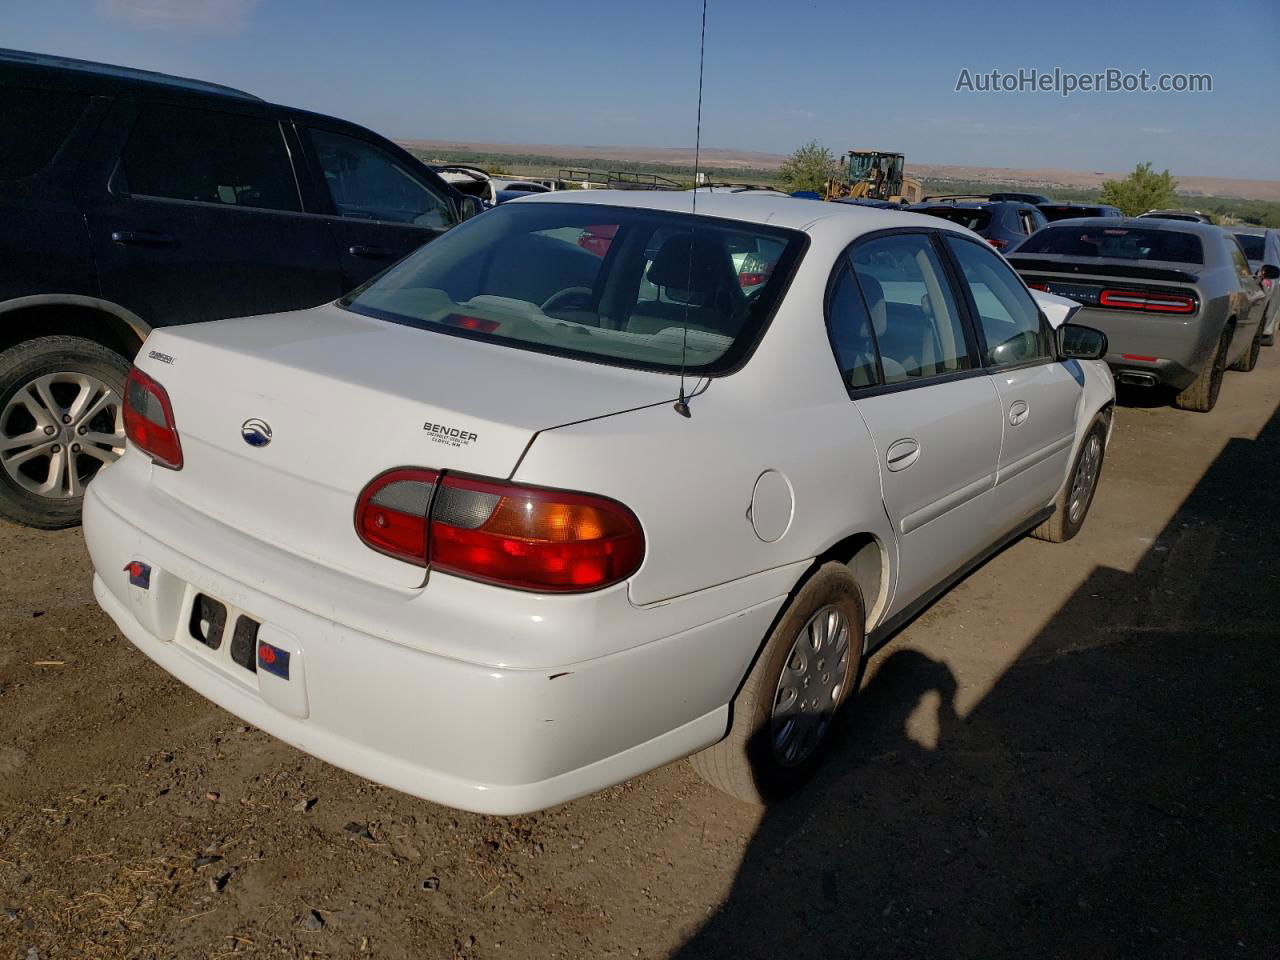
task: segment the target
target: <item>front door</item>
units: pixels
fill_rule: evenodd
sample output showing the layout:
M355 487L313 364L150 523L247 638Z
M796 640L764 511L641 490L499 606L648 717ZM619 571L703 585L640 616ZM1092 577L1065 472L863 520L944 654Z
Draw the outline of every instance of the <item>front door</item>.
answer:
M1009 529L1052 502L1067 477L1074 448L1077 413L1084 391L1084 376L1076 360L1058 361L1053 331L1022 282L1002 258L977 241L953 234L943 240L956 262L971 315L976 316L984 362L1002 406L1003 432L997 476L999 514L992 518Z
M91 174L80 191L103 298L132 310L153 326L158 326L298 309L333 300L341 293L338 265L324 220L302 212L294 172L279 123L271 118L170 104L119 102L116 109L124 113L115 167Z
M401 158L376 143L332 130L314 127L299 130L324 182L324 190L333 207L333 215L326 217L339 253L342 267L344 292L354 288L424 244L437 237L456 223L458 213L445 193Z

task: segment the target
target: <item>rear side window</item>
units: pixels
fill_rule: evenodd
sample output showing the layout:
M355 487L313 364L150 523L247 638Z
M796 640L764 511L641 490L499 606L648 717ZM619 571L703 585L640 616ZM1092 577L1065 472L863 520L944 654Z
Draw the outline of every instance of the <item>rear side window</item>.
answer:
M374 145L352 137L317 129L309 129L308 133L319 159L325 181L338 215L348 218L384 221L444 229L454 224L454 216L449 203L406 169L400 161Z
M928 236L921 234L898 234L878 238L856 245L850 258L870 317L878 348L885 384L923 380L965 370L973 366L949 283Z
M299 195L280 127L275 121L215 111L160 104L143 104L128 140L114 187L130 194L222 205L286 211L300 211Z
M848 390L875 385L879 380L877 368L876 348L866 307L851 270L846 262L841 268L830 294L827 311L830 339L843 380Z
M32 176L44 169L67 138L87 105L87 95L60 91L2 87L0 94L0 180L16 180Z
M1200 238L1196 234L1167 230L1120 227L1075 227L1065 225L1051 226L1032 235L1019 246L1017 254L1050 254L1077 257L1089 257L1160 261L1193 264L1203 264L1203 249Z

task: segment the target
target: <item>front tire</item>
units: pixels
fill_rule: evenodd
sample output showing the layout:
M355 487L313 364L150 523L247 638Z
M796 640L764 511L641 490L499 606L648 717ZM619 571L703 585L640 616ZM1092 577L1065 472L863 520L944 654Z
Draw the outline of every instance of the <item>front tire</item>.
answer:
M85 486L99 470L119 457L124 448L122 397L129 362L119 354L95 342L79 337L58 335L31 339L0 353L0 516L19 524L42 529L57 529L78 524Z
M788 795L811 777L826 750L837 714L858 686L862 677L865 619L863 599L857 582L845 564L832 561L823 565L796 593L771 633L733 703L731 723L726 738L690 758L693 766L707 781L726 793L750 803L765 804Z
M1048 542L1059 543L1066 542L1078 534L1085 521L1100 480L1107 439L1107 422L1100 414L1092 422L1083 439L1068 482L1064 484L1054 504L1054 513L1032 531L1032 536Z

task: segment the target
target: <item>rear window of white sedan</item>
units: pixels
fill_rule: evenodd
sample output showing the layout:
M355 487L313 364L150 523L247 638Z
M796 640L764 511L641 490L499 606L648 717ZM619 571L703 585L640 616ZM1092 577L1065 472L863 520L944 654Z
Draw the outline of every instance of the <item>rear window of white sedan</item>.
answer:
M645 369L715 373L734 368L755 344L783 293L806 241L802 233L759 225L644 209L573 203L512 203L488 211L436 240L341 301L356 312L436 332L495 342L514 347Z

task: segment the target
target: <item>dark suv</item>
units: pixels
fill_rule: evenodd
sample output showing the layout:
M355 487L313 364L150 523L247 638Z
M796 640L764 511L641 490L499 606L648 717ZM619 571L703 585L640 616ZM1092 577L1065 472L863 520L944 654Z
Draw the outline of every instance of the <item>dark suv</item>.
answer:
M120 395L130 362L150 328L302 308L334 299L480 209L397 145L355 124L264 102L250 94L214 84L63 58L0 50L0 299L0 517L49 529L76 523L84 484L124 448ZM182 358L165 358L180 376Z
M995 249L1008 252L1028 236L1046 225L1047 219L1034 204L1028 201L1006 200L974 200L963 198L939 197L905 207L909 211L939 217L967 227L980 235Z

